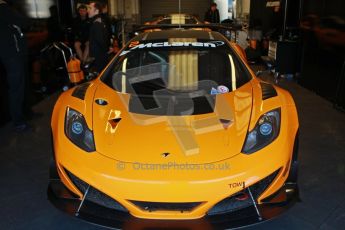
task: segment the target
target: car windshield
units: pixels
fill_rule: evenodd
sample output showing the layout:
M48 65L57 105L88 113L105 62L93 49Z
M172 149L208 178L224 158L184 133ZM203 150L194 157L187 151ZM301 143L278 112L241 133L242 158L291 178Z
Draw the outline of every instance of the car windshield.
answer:
M232 50L224 41L205 41L193 39L178 38L167 41L153 41L141 43L133 41L129 45L110 66L102 78L104 82L115 90L120 95L130 95L129 106L128 104L129 112L142 114L155 115L192 115L209 113L213 112L217 93L220 94L228 93L235 90L250 80L251 78L244 66Z

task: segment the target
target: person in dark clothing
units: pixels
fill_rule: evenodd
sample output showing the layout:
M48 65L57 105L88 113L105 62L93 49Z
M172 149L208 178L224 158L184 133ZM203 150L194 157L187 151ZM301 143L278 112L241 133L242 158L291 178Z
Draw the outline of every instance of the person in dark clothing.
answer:
M109 40L112 34L111 21L111 19L108 13L108 7L107 3L103 2L101 2L102 10L100 14L103 22L105 25L109 36Z
M26 122L23 113L23 107L24 99L27 68L27 44L22 29L28 26L26 19L19 14L8 5L6 1L0 0L0 51L0 60L5 67L8 87L10 113L12 121L13 122L15 131L21 132L26 131L30 131L31 127Z
M216 3L212 3L210 9L205 13L205 17L204 19L205 23L220 23L220 17L219 12L217 8L217 4Z
M102 10L102 5L98 2L90 2L89 5L88 12L89 16L92 21L90 28L89 44L90 52L90 57L95 58L95 68L98 73L107 65L108 61L108 54L112 52L110 46L110 42L108 32L100 14Z
M89 54L89 41L90 23L91 25L89 18L88 20L87 7L84 5L80 5L78 8L78 15L74 20L73 24L74 42L74 47L76 51L78 57L81 61L82 63L87 62Z

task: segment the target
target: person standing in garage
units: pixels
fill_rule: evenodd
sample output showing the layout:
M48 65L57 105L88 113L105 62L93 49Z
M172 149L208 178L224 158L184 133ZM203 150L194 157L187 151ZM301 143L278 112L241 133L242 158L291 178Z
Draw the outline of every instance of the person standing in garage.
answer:
M92 21L90 28L89 45L90 53L90 57L95 58L95 68L97 72L101 72L103 68L107 65L108 61L108 54L112 51L110 47L110 42L108 32L106 28L105 24L102 20L101 14L102 10L102 6L99 2L95 1L90 1L88 11L89 17Z
M220 23L220 17L219 12L217 8L217 4L216 3L212 3L209 10L205 13L205 17L204 19L205 23Z
M0 0L0 61L5 67L8 86L9 88L8 92L9 96L9 106L11 118L14 125L14 131L20 132L31 131L32 129L25 121L23 111L23 106L24 100L27 65L27 47L26 40L22 31L27 25L25 18L20 15L8 5L6 1Z
M109 39L110 39L112 33L111 24L111 19L108 12L108 7L107 3L103 2L101 3L102 9L102 10L100 14L103 22L105 25L106 29L108 33Z
M73 26L74 38L74 47L76 51L78 57L81 61L83 63L87 62L89 54L89 36L90 22L88 18L87 8L86 5L81 4L78 8L77 13L78 11L78 15L74 20Z

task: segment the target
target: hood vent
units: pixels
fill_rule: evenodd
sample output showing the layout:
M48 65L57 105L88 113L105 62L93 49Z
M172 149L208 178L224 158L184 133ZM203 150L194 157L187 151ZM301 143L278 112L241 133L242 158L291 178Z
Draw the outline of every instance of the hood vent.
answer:
M277 93L273 85L268 83L262 82L260 82L261 87L262 91L262 100L264 100L277 96Z
M91 84L92 83L88 82L83 84L82 84L76 87L73 92L72 95L72 96L80 99L83 100L85 99L85 95L88 88Z

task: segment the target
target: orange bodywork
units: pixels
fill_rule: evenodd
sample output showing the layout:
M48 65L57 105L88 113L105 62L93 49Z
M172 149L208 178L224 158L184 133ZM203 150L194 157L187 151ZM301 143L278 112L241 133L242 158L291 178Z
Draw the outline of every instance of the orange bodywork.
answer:
M234 91L229 93L217 95L216 113L179 117L186 122L195 134L195 140L198 144L198 150L187 153L181 150L171 128L174 118L130 114L123 102L128 96L115 91L103 83L99 78L93 81L88 89L84 101L72 96L73 89L63 93L55 105L51 123L54 143L55 158L60 178L67 188L82 199L83 195L67 176L66 169L82 180L106 194L124 206L134 217L156 219L194 219L203 217L215 204L266 177L275 171L280 170L278 175L269 187L258 197L258 202L274 193L283 186L288 176L295 138L299 126L296 108L291 95L285 90L275 87L278 96L263 101L260 82L247 65L253 79ZM271 144L252 154L248 155L241 153L242 148L248 131L253 129L261 115L276 108L281 108L281 123L279 136ZM94 134L96 151L87 153L72 143L65 135L64 126L66 110L69 106L84 115L87 124ZM198 207L189 212L167 211L160 211L148 212L137 207L129 200L157 202L203 202ZM227 127L215 127L215 131L205 132L197 128L198 121L215 117L222 117L222 109L225 103L232 109L231 124ZM176 168L183 164L197 165L197 170ZM105 106L101 106L95 103L95 99L104 99L109 103ZM108 121L121 117L121 123L112 123ZM163 152L173 153L166 157L162 157ZM238 53L244 63L243 53ZM164 164L171 168L161 168ZM238 48L232 47L238 52Z

